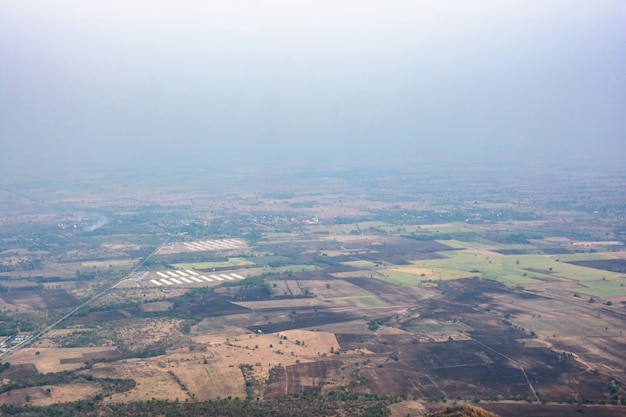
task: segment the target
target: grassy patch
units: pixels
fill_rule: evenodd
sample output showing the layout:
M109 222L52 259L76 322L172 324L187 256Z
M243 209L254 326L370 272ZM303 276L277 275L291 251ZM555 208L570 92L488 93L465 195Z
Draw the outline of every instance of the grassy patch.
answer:
M314 271L318 269L319 268L315 265L299 264L288 264L290 265L286 265L279 267L275 268L271 268L272 272L279 272L283 273L288 272L301 272Z
M351 267L363 269L375 269L378 265L373 262L365 260L357 260L359 261L354 261L342 262L343 265L351 266Z
M605 259L609 257L600 253L586 253L552 256L533 254L500 255L488 252L494 249L532 249L531 245L497 245L474 243L470 245L457 241L446 241L447 245L464 250L444 252L447 258L417 261L410 266L401 266L394 268L392 273L382 270L380 272L394 282L406 285L410 284L410 278L406 273L416 275L423 280L452 279L473 276L494 280L509 285L535 283L539 280L569 280L579 282L585 285L579 292L600 297L626 294L626 287L621 286L626 279L623 274L564 263L565 261L599 259Z
M412 266L433 271L428 279L451 279L475 276L498 281L508 285L538 282L531 276L550 276L549 271L556 263L553 259L532 255L498 256L492 256L481 251L468 249L462 251L446 252L447 258L414 262ZM532 268L537 271L545 269L546 273L530 272L525 268Z
M136 260L132 259L110 259L112 260L100 261L94 261L84 262L80 265L85 268L107 268L111 267L114 268L126 269L130 269L135 266Z
M388 223L384 221L367 221L363 222L359 222L358 225L361 230L362 230L373 227L376 228L383 228L392 226Z
M339 297L327 297L323 299L329 302L337 304L346 304L355 308L374 307L385 306L386 303L376 296L372 294L368 295L362 295Z
M626 277L621 277L621 278L609 280L587 281L585 283L586 288L581 288L575 290L579 293L602 298L606 298L618 296L626 296Z
M405 272L400 269L378 269L379 278L397 285L404 286L413 286L417 285L422 281L430 279L428 278L419 276L419 274L409 273L411 272Z
M455 233L470 232L476 230L474 226L463 223L446 223L444 224L429 224L421 226L421 230L427 231L431 233Z

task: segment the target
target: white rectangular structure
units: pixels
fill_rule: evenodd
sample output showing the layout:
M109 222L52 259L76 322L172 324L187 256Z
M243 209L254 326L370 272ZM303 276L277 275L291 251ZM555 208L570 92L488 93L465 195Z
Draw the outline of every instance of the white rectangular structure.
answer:
M200 275L199 274L191 270L184 270L191 275L198 276L196 275Z
M201 247L205 250L209 250L214 249L209 245L208 245L204 242L199 242L195 243L197 246Z
M164 283L166 285L171 285L173 284L169 281L165 279L161 279L160 282Z
M201 242L205 245L214 249L219 249L219 245L217 245L215 241L209 240L207 241L206 241Z
M155 280L151 280L149 281L158 286L162 286L163 284Z
M181 284L183 283L175 278L170 278L170 282L171 281L177 284Z
M224 281L224 279L215 275L210 275L210 277L215 279L219 281Z
M212 282L213 280L205 276L202 275L199 277L209 282Z
M192 283L194 282L188 279L189 278L182 277L178 279L180 279L180 280L185 282L188 283Z
M200 249L198 249L192 245L186 242L185 241L185 246L189 247L187 248L193 251L197 251Z
M203 281L198 278L194 276L191 276L190 279L195 281L197 282L201 282Z
M233 273L230 274L230 275L235 277L241 280L245 279L245 278L237 274Z
M157 274L163 278L168 278L168 275L165 274L161 272L156 272Z
M186 277L189 275L184 272L180 271L176 271L174 272L181 276Z
M202 241L201 240L188 242L181 242L177 243L177 247L184 247L185 250L194 251L202 251L225 250L230 250L245 247L246 244L244 240L240 239L230 239L209 239Z
M169 271L166 271L166 273L171 277L176 278L179 276L173 272Z

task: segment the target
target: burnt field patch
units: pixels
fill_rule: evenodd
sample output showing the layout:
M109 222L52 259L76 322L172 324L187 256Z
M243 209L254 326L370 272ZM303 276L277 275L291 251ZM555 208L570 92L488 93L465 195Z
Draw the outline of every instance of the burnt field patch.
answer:
M446 299L455 302L471 306L477 303L490 303L493 299L493 295L504 294L510 292L505 286L495 281L485 280L478 278L467 278L465 279L453 280L441 283L440 288L447 293Z
M183 315L187 313L199 317L210 317L249 313L252 311L248 308L231 303L231 296L209 294L195 301L188 306L182 308L176 312L183 314Z
M337 280L336 276L330 275L330 270L326 269L325 270L305 271L297 271L285 273L280 273L271 275L267 280L271 282L272 281L287 280ZM349 266L337 266L337 272L341 272L354 271L355 269Z
M518 396L523 399L534 398L533 394L520 368L510 364L487 364L450 367L444 367L428 370L428 374L445 393L452 398L467 396L489 399L499 396L505 399L512 399Z
M398 243L371 244L373 242L347 242L342 249L351 253L328 258L335 262L345 262L363 260L375 262L381 261L389 264L398 265L407 265L412 261L444 258L444 256L438 253L453 250L459 250L435 241L429 241L423 242L407 239L403 239Z
M504 332L479 333L475 331L469 332L473 340L485 348L496 362L508 365L515 364L522 364L526 373L531 381L537 381L544 386L553 386L559 384L563 375L580 373L580 366L577 362L565 360L560 354L547 348L539 347L529 347L524 344L522 339L516 339L515 336L520 334L508 329Z
M271 333L295 329L308 328L354 320L360 318L360 317L354 314L325 312L313 312L311 313L298 313L293 319L286 321L250 327L249 330L254 331L260 330L264 333Z
M520 300L520 306L527 299L545 299L541 296L512 290L492 281L476 279L462 279L442 282L440 288L443 298L419 300L411 310L411 316L396 321L390 320L382 325L397 327L408 333L402 334L337 335L342 348L363 348L385 358L382 369L364 369L359 373L363 378L357 379L357 390L378 390L395 393L402 388L399 394L415 395L422 398L458 398L477 397L483 399L535 399L535 391L539 392L538 397L564 402L571 397L588 398L598 402L607 398L606 378L592 373L578 361L563 354L527 341L534 340L527 332L504 323L500 316L476 307L477 300L499 303L503 300ZM432 333L444 335L438 341L425 341ZM394 379L404 381L399 385Z
M271 382L267 385L265 393L265 398L275 398L287 394L311 392L321 392L322 387L327 383L326 379L329 371L340 367L343 363L339 360L323 360L319 361L292 365L277 368L270 378Z
M268 300L272 298L270 292L264 287L252 287L250 288L240 288L236 290L231 292L231 297L239 301L263 301Z
M559 255L568 254L572 253L572 252L565 248L558 247L554 247L552 248L540 248L541 253L545 254L546 255Z
M366 368L355 371L352 375L353 381L350 383L357 386L353 389L357 393L383 392L389 395L395 395L399 396L406 395L410 397L425 398L432 399L446 397L445 392L441 390L434 384L432 379L428 374L409 370L397 363L385 363L382 367Z
M105 359L112 359L121 357L122 353L116 349L109 350L105 350L98 352L81 353L81 356L69 358L60 358L60 364L83 363L90 361Z
M564 404L538 404L536 403L530 404L523 402L512 402L508 403L500 402L491 402L489 403L481 403L480 406L489 411L494 412L502 416L546 417L571 417L585 415L590 415L606 417L623 417L624 413L624 407L609 405L595 405Z
M102 323L110 321L121 320L130 318L143 316L145 314L138 308L128 308L124 309L120 309L99 311L93 311L83 315L78 315L73 318L73 323L90 327Z
M517 298L525 300L542 299L546 297L544 297L526 292L514 291L508 288L503 284L496 281L477 278L478 277L467 278L445 281L439 284L442 291L446 292L446 300L448 300L471 306L477 303L487 303L492 301L494 296L508 294L513 294Z
M382 300L388 303L410 303L418 301L422 298L418 290L411 287L402 287L388 282L373 278L354 278L346 277L342 279L349 283L357 286L373 294L377 294Z
M343 348L350 349L355 349L360 348L363 344L367 342L371 342L375 339L376 335L350 334L346 334L336 333L335 335L338 342Z
M441 282L440 286L447 291L457 294L469 291L476 291L486 293L502 294L511 291L506 288L505 285L496 281L473 277L475 278L465 278L445 281Z
M39 373L35 365L31 363L27 363L23 364L18 364L12 365L7 369L6 369L1 373L2 378L6 378L11 379L28 377L38 375Z
M458 341L431 343L405 344L398 348L401 360L408 365L410 369L417 371L426 371L434 369L453 367L462 367L482 365L486 363L500 361L500 359L491 352L487 348L472 340Z
M78 305L78 301L75 297L68 293L63 289L52 289L48 290L33 290L0 292L0 297L6 303L18 305L26 305L31 308L40 309L53 309L71 307Z
M562 402L573 396L585 397L599 402L608 394L605 377L588 372L577 362L547 348L525 346L522 332L507 327L503 328L481 321L477 318L471 324L480 329L467 332L472 339L466 340L426 343L414 341L409 342L406 335L363 338L357 339L353 337L337 338L348 347L361 347L377 354L386 356L382 369L373 369L361 374L366 379L358 379L365 389L375 389L390 393L414 395L424 398L435 398L445 396L452 398L472 396L487 400L497 397L504 399L534 399L535 390L540 392L540 397ZM393 381L404 381L399 384Z
M600 260L571 261L565 262L573 265L580 266L614 272L622 273L626 273L626 259L602 259Z

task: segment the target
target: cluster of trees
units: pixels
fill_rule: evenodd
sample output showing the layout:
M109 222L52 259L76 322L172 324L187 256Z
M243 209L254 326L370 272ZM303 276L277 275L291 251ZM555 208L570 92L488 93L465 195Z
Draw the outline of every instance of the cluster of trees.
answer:
M8 287L1 284L0 285L0 292L17 291L36 291L44 289L43 285L39 284L27 285L22 286Z
M60 385L73 383L77 382L92 381L100 384L105 392L109 393L116 392L121 392L129 390L135 387L135 381L131 379L103 378L96 378L91 375L78 374L72 371L63 371L54 373L27 375L21 375L19 379L12 380L5 384L0 385L0 393L11 391L17 389L32 387L51 385Z
M388 406L390 400L363 396L358 398L342 400L334 399L315 393L306 393L301 395L285 396L269 400L255 401L230 397L214 401L194 402L186 402L162 400L154 400L125 403L102 403L98 401L83 401L67 403L59 403L44 407L27 406L19 407L4 404L0 406L0 415L24 417L68 417L72 416L97 417L164 415L171 417L221 416L226 417L244 416L269 417L318 417L330 415L342 415L346 417L383 417L391 415Z
M0 314L0 335L5 336L14 336L21 332L31 332L38 327L37 318L26 314L16 314L14 317L7 314Z
M140 349L136 350L128 350L121 346L117 346L121 353L121 354L117 356L104 358L98 358L90 360L86 362L86 367L89 368L95 363L110 362L133 358L147 358L165 355L167 347L164 343L157 342L152 344L147 345Z
M471 406L465 405L461 406L447 407L443 410L434 414L430 414L426 417L500 417L496 414L475 406Z
M24 259L19 261L14 264L0 264L0 272L26 271L31 271L35 270L42 269L43 265L43 260L39 258L30 258Z
M369 330L374 331L378 330L379 327L383 325L383 320L381 319L377 319L379 320L372 320L368 321L367 325Z

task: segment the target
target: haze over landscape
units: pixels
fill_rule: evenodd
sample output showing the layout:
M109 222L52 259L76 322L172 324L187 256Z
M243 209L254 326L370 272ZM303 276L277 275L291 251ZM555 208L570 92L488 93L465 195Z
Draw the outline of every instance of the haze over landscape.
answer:
M417 417L579 416L624 417L626 404L626 3L620 0L258 1L148 1L0 0L0 414L21 417L67 416L104 417L128 416Z
M15 170L62 171L78 168L106 168L193 169L211 166L231 167L242 163L303 166L375 163L413 164L425 160L446 162L520 160L551 162L570 160L618 164L626 158L624 141L626 130L626 6L619 0L583 1L404 1L380 2L289 1L169 2L165 1L97 2L27 0L1 2L0 11L0 139L4 155L1 173L5 177Z

